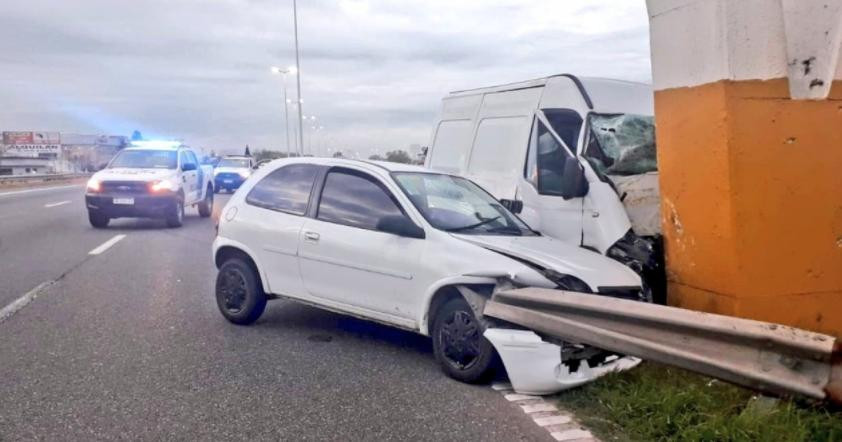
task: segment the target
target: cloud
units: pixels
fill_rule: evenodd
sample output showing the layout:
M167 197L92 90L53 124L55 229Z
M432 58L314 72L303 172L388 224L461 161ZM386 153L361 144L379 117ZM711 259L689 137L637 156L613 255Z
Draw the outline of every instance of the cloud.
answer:
M111 0L77 0L70 2L32 0L5 5L0 21L0 110L0 129L128 134L136 128L147 134L179 138L196 147L238 150L246 144L259 148L284 148L283 88L280 76L270 75L269 66L294 64L291 1L261 0L145 0L141 2L115 2ZM361 150L362 154L427 143L441 97L450 91L568 72L641 81L650 81L647 20L644 1L598 0L588 2L505 0L401 0L301 0L299 14L304 113L317 115L323 129L314 139L316 146ZM290 77L288 92L294 94L294 79Z

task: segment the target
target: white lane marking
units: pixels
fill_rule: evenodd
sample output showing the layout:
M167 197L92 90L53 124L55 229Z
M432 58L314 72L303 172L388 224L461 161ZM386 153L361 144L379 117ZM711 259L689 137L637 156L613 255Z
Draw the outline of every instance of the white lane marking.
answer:
M570 441L584 439L592 439L593 435L588 431L583 430L579 429L573 429L565 431L559 432L554 432L550 435L557 441Z
M539 417L533 418L536 424L542 427L553 425L558 425L570 423L573 420L568 416L558 415L553 416Z
M527 400L542 399L538 396L519 394L505 394L504 397L509 401L522 401Z
M35 299L41 291L53 285L56 281L49 281L40 284L16 300L4 307L0 312L0 323L9 318L27 305Z
M521 405L521 407L525 413L529 414L538 412L557 411L557 408L553 405L549 403L538 403L540 404L526 405Z
M126 237L125 233L113 237L104 243L89 252L89 255L98 255L104 252L118 242Z
M65 200L67 201L56 202L56 203L45 204L44 208L50 208L59 206L63 205L68 204L72 201L68 200Z
M76 185L72 185L51 187L39 188L8 192L0 193L0 197L9 196L28 193L33 192L38 192L43 191L64 189L80 187L84 187L83 183Z

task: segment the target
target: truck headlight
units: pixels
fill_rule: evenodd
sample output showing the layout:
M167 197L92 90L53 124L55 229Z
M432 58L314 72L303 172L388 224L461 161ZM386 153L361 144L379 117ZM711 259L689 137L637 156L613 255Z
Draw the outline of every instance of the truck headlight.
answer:
M165 179L163 180L158 180L151 183L150 188L151 192L172 191L178 191L178 186L176 182L170 179Z
M93 177L88 180L87 185L86 187L88 191L93 192L100 192L101 190L101 181L98 179Z

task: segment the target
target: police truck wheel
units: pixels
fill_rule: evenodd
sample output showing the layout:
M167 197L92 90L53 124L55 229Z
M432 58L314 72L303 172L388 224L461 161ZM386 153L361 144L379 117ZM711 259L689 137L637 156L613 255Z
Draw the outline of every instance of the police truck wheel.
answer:
M473 383L481 382L489 379L494 372L496 357L492 344L482 336L482 328L465 299L457 298L446 303L437 313L432 327L433 348L434 354L442 369L447 375L462 382Z
M240 325L246 325L254 323L261 316L265 309L267 301L258 277L253 268L241 259L234 258L227 261L220 267L216 282L216 299L219 310L228 321Z
M91 225L95 228L105 228L109 224L110 218L102 213L97 211L89 210L89 221Z
M212 189L209 185L205 193L206 193L205 199L198 205L198 211L200 216L205 218L210 216L212 212L214 199Z
M183 200L179 198L176 202L175 207L171 211L171 212L166 219L167 226L172 228L181 227L183 223L184 213L184 205Z

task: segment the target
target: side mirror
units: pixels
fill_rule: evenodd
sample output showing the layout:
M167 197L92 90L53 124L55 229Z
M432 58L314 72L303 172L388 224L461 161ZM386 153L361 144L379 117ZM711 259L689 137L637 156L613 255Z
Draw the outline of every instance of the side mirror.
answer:
M197 169L197 165L193 163L183 163L181 169L186 172L188 171L192 171Z
M517 214L521 213L523 209L523 201L520 200L502 199L500 201L503 206L508 209L511 213Z
M577 160L569 158L564 164L562 179L562 198L569 199L583 197L589 192L589 185L582 166Z
M380 231L404 237L423 239L425 238L425 234L424 230L415 224L408 218L404 216L392 215L380 218L375 228Z

